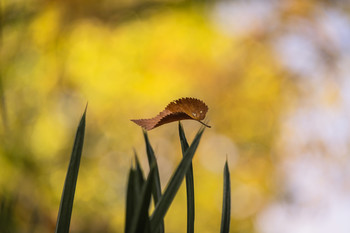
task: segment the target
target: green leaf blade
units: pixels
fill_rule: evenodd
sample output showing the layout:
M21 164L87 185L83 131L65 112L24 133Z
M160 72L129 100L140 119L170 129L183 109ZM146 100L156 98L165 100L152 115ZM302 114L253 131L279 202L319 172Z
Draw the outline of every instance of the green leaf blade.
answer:
M148 214L151 199L152 191L152 184L154 181L154 176L155 168L156 167L152 166L149 174L146 181L142 186L142 188L139 194L138 193L139 196L133 218L129 233L148 233L150 232L150 228L149 213Z
M223 204L222 211L221 228L220 232L223 233L228 233L230 228L230 222L231 202L231 195L230 178L230 174L228 165L227 161L226 161L224 169L224 176L223 195Z
M173 174L168 184L168 185L156 206L150 220L151 224L151 232L154 232L158 228L173 200L189 168L193 158L196 150L198 146L202 135L204 131L204 128L201 128L198 132L193 141L191 145L186 152L182 160Z
M186 174L186 185L187 205L187 233L194 233L195 210L194 187L193 168L192 162L191 162L190 166ZM179 135L182 149L182 153L184 157L186 152L189 147L185 134L183 127L180 121L179 122Z
M159 172L158 166L154 151L150 143L148 136L147 131L143 131L146 147L147 156L149 164L150 167L154 166L155 168L153 180L154 178L154 181L152 187L152 192L155 206L159 201L159 200L161 197L161 186ZM161 221L161 223L159 227L159 233L164 233L164 221Z
M71 217L73 205L76 186L78 175L84 140L85 131L86 113L86 108L81 119L77 130L73 148L68 169L67 172L64 186L62 194L61 199L57 220L55 233L68 233L69 231Z
M132 167L129 172L129 175L127 187L126 207L125 227L125 233L130 232L130 229L132 225L132 221L136 207L137 200L136 195L137 192L136 191L134 183L135 175L136 172Z
M145 179L143 174L143 170L142 169L137 155L135 151L135 157L136 173L136 179L138 183L139 188L140 187L142 187L143 183L144 185Z

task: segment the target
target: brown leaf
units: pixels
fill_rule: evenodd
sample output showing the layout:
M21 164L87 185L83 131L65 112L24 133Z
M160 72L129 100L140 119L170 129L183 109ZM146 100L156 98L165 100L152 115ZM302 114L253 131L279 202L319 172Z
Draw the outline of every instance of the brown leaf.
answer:
M186 97L188 98L182 98L174 101L167 105L167 107L154 118L146 119L131 120L145 129L150 130L155 128L161 125L172 122L181 120L190 119L198 121L206 126L210 128L211 127L204 123L200 121L204 119L208 109L207 105L202 101L198 99L192 98Z

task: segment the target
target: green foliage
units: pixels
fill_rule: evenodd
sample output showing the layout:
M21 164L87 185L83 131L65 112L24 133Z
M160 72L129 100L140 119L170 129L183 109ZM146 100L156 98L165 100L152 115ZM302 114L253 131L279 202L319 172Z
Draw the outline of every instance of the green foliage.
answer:
M148 211L150 203L150 198L151 194L155 197L155 184L159 179L159 175L155 175L158 166L155 157L154 152L149 141L146 131L144 131L144 135L146 144L146 149L151 169L146 182L144 182L142 169L140 166L136 152L135 157L136 168L131 168L129 174L126 202L126 212L125 233L142 232L151 232L164 231L163 219L175 196L185 176L188 172L201 137L205 128L201 128L190 146L188 146L187 140L180 123L179 129L184 155L182 160L173 174L165 190L163 195L159 195L156 203L155 199L155 208L151 216L148 215ZM193 229L193 221L189 221L189 227ZM191 203L192 212L194 213L194 203ZM159 184L159 193L161 193L160 188L160 181ZM193 190L193 181L191 189Z
M144 131L144 136L147 154L150 170L146 180L137 155L135 151L135 164L130 168L127 187L125 221L125 233L141 233L164 232L164 218L181 185L184 178L186 175L187 205L188 220L187 227L187 232L194 232L194 194L193 175L192 160L196 151L205 128L201 126L190 146L188 143L182 125L179 121L179 136L181 143L183 158L173 173L162 195L157 161L146 131ZM86 110L85 110L77 130L76 136L63 190L56 226L56 233L68 233L69 229L73 205L75 191L84 140ZM221 232L229 232L230 220L230 178L227 161L224 170L224 191ZM154 199L155 207L152 214L149 213L152 195Z
M223 195L223 205L222 210L221 229L220 233L228 233L230 228L230 221L231 201L231 196L230 179L230 175L227 161L226 161L224 169L224 176Z
M159 171L155 156L154 151L149 141L149 139L146 131L143 131L145 141L146 145L146 150L150 169L153 164L155 170L154 175L154 181L152 187L152 191L154 202L157 205L161 196L161 186L160 182ZM162 233L164 232L164 225L163 221L162 221L159 227L159 232Z
M84 113L79 124L77 131L69 165L64 186L60 205L57 220L55 233L68 233L69 229L72 211L75 192L76 185L79 169L82 152L84 140L85 128L86 108Z
M180 186L185 175L190 167L193 158L196 150L199 144L200 140L205 128L202 127L198 132L195 137L192 143L185 153L182 160L173 174L159 202L156 206L154 211L151 217L151 230L155 230L160 223L164 217L174 198Z
M189 169L186 174L186 184L187 204L187 233L193 233L194 231L195 210L194 188L193 169L192 162ZM184 131L183 127L180 121L179 122L179 135L182 149L182 153L185 157L185 153L189 147Z
M130 215L126 223L125 229L125 233L139 233L143 232L145 233L150 232L149 217L148 213L151 199L152 189L152 184L154 181L154 176L155 166L152 166L150 172L146 181L141 183L139 182L144 180L140 179L138 169L131 169L130 175L133 171L134 175L129 176L129 182L131 182L137 192L133 193L127 194L129 200L129 195L131 195L133 199L133 206L127 206L134 209L130 211L134 212L133 213L130 220Z
M129 175L127 189L126 203L125 226L125 232L130 232L131 225L133 220L132 220L135 213L135 204L137 201L137 195L136 197L137 192L136 187L138 187L141 185L136 182L135 183L136 177L136 173L134 169L132 167L129 172Z

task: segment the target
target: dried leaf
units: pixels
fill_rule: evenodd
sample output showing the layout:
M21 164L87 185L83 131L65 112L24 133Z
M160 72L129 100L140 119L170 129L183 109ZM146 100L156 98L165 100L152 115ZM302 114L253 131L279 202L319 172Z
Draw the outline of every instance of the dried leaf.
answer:
M188 98L182 98L174 101L167 105L167 107L154 118L146 119L131 120L142 127L146 130L150 130L167 123L188 119L190 119L198 121L204 125L210 128L211 127L205 124L206 123L201 122L205 117L208 110L208 106L202 101L198 99L192 98L186 97Z

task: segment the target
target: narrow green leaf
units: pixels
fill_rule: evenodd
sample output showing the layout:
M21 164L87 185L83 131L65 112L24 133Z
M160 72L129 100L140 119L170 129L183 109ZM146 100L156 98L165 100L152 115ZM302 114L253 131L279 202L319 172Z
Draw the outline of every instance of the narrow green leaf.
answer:
M135 163L136 168L131 168L129 174L127 193L126 202L127 200L126 207L126 214L125 229L125 233L130 232L131 227L133 223L133 216L135 216L135 210L140 203L139 202L142 196L140 194L144 185L145 181L142 169L137 155L136 151L134 151L134 155Z
M154 181L154 176L155 168L156 167L152 166L149 174L146 181L143 185L143 186L139 195L139 200L137 201L137 205L134 214L130 230L129 232L132 233L146 233L150 232L149 213L148 214L151 199L152 191L152 184Z
M155 204L156 203L157 203L161 195L161 187L159 173L158 167L154 152L149 140L148 135L146 131L143 131L146 145L147 158L148 158L149 165L151 168L151 164L154 164L155 168L155 174L154 172L155 179L154 186L153 184L152 191Z
M223 195L223 205L222 210L221 229L220 233L228 233L230 228L230 222L231 202L231 197L230 178L230 174L228 165L227 161L226 161L224 169L224 176Z
M142 169L137 155L135 151L135 158L136 170L136 174L137 180L139 183L139 187L143 187L142 186L145 181L144 174L143 176L143 171Z
M77 130L74 144L69 165L67 172L64 186L60 204L57 220L55 233L68 233L69 231L71 217L74 199L76 185L79 169L82 152L84 140L85 128L86 108L85 110Z
M204 128L201 128L198 132L193 141L190 147L186 151L184 156L182 160L173 174L164 192L156 206L154 211L151 217L150 224L151 222L151 232L155 232L156 229L158 229L159 225L162 221L176 194L189 168L194 155L200 141L200 139L204 131Z
M125 233L130 232L130 229L132 225L132 221L134 214L136 206L137 201L138 201L136 197L136 193L134 182L135 176L136 171L132 168L130 168L128 182L127 188L126 207L125 229Z
M190 167L187 172L186 175L186 184L187 204L187 233L193 233L194 231L195 210L194 188L193 169L192 162L191 161ZM180 121L179 122L179 135L182 149L182 153L184 157L186 152L189 147L185 134L183 127Z
M152 192L155 206L159 201L159 200L161 197L161 185L160 181L159 172L157 161L155 156L154 151L150 143L148 136L147 131L143 130L146 147L147 157L148 158L149 166L153 165L155 166L154 179L153 185L152 188ZM162 220L160 225L159 226L159 233L164 233L164 221ZM157 230L153 231L151 232L157 232L155 231Z

